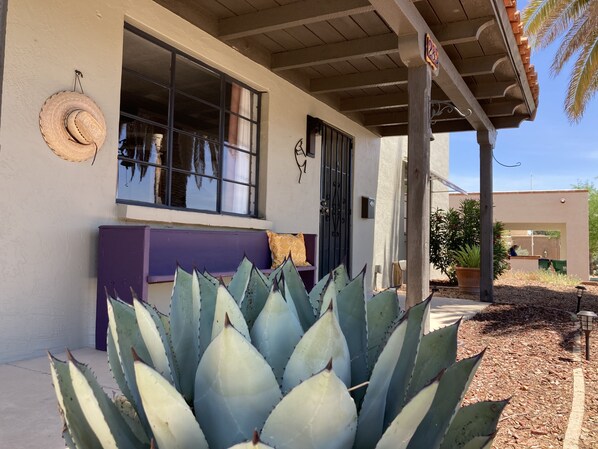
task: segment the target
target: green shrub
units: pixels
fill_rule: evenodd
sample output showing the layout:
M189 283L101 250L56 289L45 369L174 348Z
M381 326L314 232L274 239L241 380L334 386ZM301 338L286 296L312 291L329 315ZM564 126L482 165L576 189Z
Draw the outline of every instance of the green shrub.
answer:
M455 252L467 245L480 245L480 205L478 200L467 199L462 201L458 209L451 209L447 211L439 209L431 213L430 222L430 262L438 269L449 278L450 283L457 284L454 268L456 263L454 258ZM500 222L494 222L493 229L494 275L495 280L508 269L508 252L501 238L505 226Z

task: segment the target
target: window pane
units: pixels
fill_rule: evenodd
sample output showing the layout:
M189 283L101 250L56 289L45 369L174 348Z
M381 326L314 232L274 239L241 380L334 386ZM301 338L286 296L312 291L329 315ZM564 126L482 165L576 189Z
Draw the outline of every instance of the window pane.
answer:
M195 100L180 94L176 94L175 99L175 103L174 124L175 128L208 137L214 140L219 140L219 132L220 110L204 103Z
M213 211L217 210L217 201L218 181L214 179L186 173L173 172L172 176L171 197L171 206L185 208Z
M123 60L123 67L133 70L146 76L164 85L170 85L170 79L171 52L128 30L124 30Z
M257 126L251 122L238 116L226 113L225 122L225 143L245 150L247 151L256 152L257 140Z
M216 177L220 175L219 166L219 144L197 136L193 136L180 133L175 133L173 143L173 167L182 170Z
M122 117L118 128L120 129L119 140L118 156L159 165L167 165L167 133L166 129L141 122L124 117Z
M183 56L177 55L175 75L175 88L178 90L218 106L220 105L221 79L220 75L207 69Z
M167 125L168 114L169 90L145 80L128 72L123 72L122 76L121 97L121 111Z
M118 183L117 198L123 200L132 200L142 202L157 204L165 204L166 187L167 179L167 170L163 168L122 160L118 160Z
M250 162L251 157L250 154L226 147L224 148L223 163L223 179L231 180L248 184L250 183Z
M222 211L225 212L241 214L249 214L248 204L249 206L249 192L250 188L247 186L222 181Z
M225 108L234 113L253 120L257 120L258 96L249 90L235 83L227 82L226 87L226 99Z

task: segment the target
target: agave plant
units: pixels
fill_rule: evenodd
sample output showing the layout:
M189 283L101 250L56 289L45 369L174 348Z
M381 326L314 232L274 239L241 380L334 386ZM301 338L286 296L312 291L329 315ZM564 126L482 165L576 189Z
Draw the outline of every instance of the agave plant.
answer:
M308 294L291 259L267 277L244 259L228 286L206 273L177 269L169 317L135 297L131 306L116 298L108 298L109 324L107 335L109 365L123 395L110 399L103 391L90 369L70 356L65 363L50 356L53 381L64 423L63 435L69 448L86 449L106 448L215 449L233 448L406 449L490 448L498 420L506 401L482 402L461 408L461 402L483 354L456 362L456 340L458 323L424 335L423 330L430 306L430 297L404 314L399 307L395 290L387 290L366 301L364 290L365 270L352 280L342 266L323 278Z

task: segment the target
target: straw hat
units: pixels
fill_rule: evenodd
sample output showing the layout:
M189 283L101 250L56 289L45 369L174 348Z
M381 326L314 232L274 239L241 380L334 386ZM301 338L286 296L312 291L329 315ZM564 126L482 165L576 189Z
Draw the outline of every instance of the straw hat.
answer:
M80 162L85 161L93 157L103 144L106 136L106 123L102 112L95 102L83 94L71 91L61 91L48 98L42 107L40 114L40 129L43 137L47 144L54 153L67 161Z

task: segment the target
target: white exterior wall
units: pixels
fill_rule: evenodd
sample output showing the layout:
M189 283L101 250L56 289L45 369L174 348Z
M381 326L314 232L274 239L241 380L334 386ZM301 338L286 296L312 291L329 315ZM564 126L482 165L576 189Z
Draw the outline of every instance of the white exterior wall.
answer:
M406 228L405 217L406 213L405 200L406 192L404 174L404 163L407 159L408 143L407 137L388 137L381 140L375 226L374 267L379 264L381 272L376 277L374 288L385 288L391 285L392 277L392 262L406 258ZM449 165L449 134L434 134L435 140L431 142L431 158L430 167L433 172L448 179ZM437 181L433 181L431 191L431 210L448 207L449 195L446 187ZM431 265L431 276L435 278L436 272Z
M149 0L99 0L94 2L77 0L10 0L8 6L5 65L0 136L0 211L0 266L2 270L0 329L0 362L41 355L47 349L75 348L92 344L95 320L97 227L102 224L121 223L126 219L161 226L183 223L187 225L268 228L281 232L319 233L320 154L309 160L301 185L296 182L297 169L293 151L296 141L305 135L306 115L313 115L355 137L354 163L352 264L355 275L365 263L371 264L374 233L373 221L359 218L360 196L375 197L380 140L368 131L182 19ZM266 93L263 98L260 175L260 212L265 221L136 207L116 207L117 149L123 26L125 21L252 86ZM94 164L66 162L55 156L42 139L38 124L40 107L55 91L72 89L75 68L82 71L84 92L96 101L105 114L108 130L106 141Z

